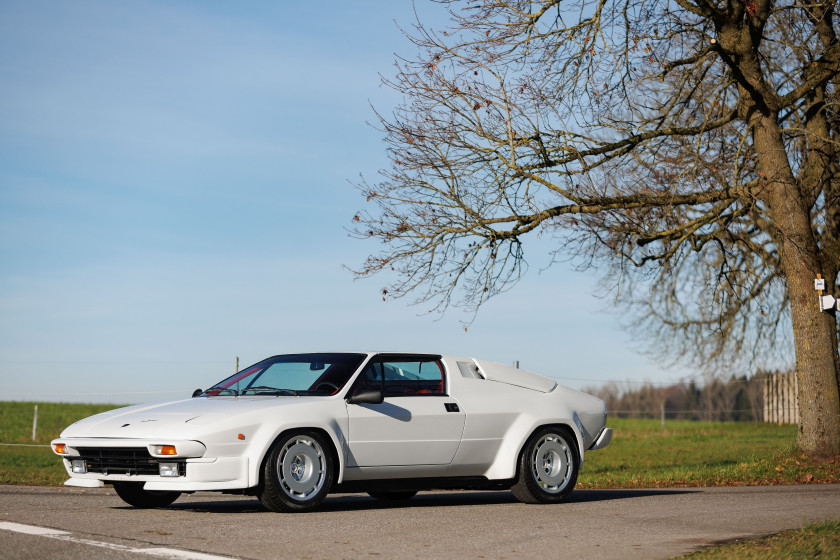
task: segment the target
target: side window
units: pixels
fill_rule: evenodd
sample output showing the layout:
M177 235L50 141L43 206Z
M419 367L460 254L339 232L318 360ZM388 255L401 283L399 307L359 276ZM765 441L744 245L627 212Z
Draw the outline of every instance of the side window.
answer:
M382 362L385 394L390 396L423 395L445 395L442 363L436 360Z
M420 360L377 361L368 365L359 378L357 391L373 389L382 391L387 396L445 395L444 370L441 362L433 359Z

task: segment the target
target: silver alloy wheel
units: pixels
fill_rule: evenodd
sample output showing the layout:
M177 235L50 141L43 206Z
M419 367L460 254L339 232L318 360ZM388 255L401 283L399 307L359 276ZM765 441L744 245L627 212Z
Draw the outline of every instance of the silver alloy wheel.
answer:
M277 457L276 470L282 490L290 497L295 500L305 500L316 493L323 487L326 477L326 460L324 452L320 445L311 438L301 435L289 439L283 447Z
M572 451L564 438L556 434L550 433L542 437L535 445L531 463L534 480L544 491L554 494L563 491L570 481L573 467Z

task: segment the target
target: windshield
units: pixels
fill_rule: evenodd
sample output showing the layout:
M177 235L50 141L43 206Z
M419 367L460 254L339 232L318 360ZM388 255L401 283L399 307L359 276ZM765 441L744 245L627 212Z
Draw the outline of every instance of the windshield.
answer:
M361 354L327 353L274 356L251 366L220 382L203 392L201 396L296 395L332 395L338 393L367 356Z

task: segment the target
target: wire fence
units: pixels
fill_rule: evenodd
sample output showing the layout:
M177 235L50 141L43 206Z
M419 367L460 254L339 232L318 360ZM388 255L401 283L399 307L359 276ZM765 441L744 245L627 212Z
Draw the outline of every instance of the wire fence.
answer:
M59 391L46 392L42 391L8 392L3 393L3 397L35 397L39 398L60 397L91 396L89 397L108 396L156 395L157 394L163 395L174 394L187 394L191 393L193 389L179 389L181 390L131 391Z
M0 445L8 448L21 447L48 447L50 441L58 436L69 425L86 417L115 408L115 405L44 402L1 401L0 406Z
M798 423L796 375L789 373L775 373L745 378L733 378L729 380L712 379L702 384L692 380L656 384L646 381L609 381L588 390L606 402L609 414L614 417L659 419L664 426L667 420L758 421L778 423ZM44 447L68 425L82 418L114 408L118 405L75 404L54 402L2 401L0 405L0 446L13 447ZM42 392L7 393L3 396L58 397L107 395L117 398L121 396L158 395L162 397L176 394L186 396L192 394L190 389L174 389L163 391ZM577 380L592 381L580 378L554 377L559 381Z
M162 395L178 395L191 394L195 387L184 387L179 389L159 390L133 390L79 391L30 391L4 392L1 397L26 397L32 399L44 399L52 397L90 397L111 396ZM702 386L706 381L695 379L663 380L602 379L547 375L551 379L566 385L586 383L588 390L598 386L613 385L620 387L643 387L647 386L656 387L689 386L693 385ZM745 385L749 384L750 380L735 378L727 382Z

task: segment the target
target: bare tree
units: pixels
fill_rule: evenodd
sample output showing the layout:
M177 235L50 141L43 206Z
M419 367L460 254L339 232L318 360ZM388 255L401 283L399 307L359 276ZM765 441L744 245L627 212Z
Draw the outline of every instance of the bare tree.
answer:
M792 339L800 388L800 448L813 455L840 455L840 362L835 320L817 310L812 281L819 272L835 287L840 263L840 164L838 160L840 66L837 3L799 0L537 0L452 2L452 27L435 31L418 22L409 35L418 48L418 58L398 61L396 76L385 81L406 99L390 116L380 116L392 164L378 181L358 185L374 208L356 214L356 235L382 241L382 251L369 257L357 273L361 277L392 269L398 278L382 294L399 297L410 294L436 311L458 302L472 309L515 284L525 267L523 242L530 233L556 235L558 255L575 255L583 266L605 263L616 288L637 307L639 321L667 342L667 350L704 364L754 358Z

